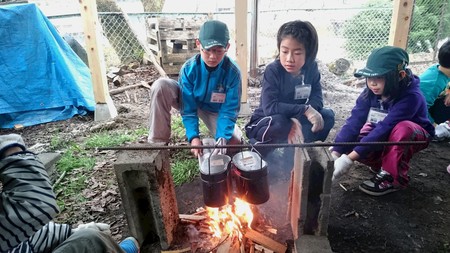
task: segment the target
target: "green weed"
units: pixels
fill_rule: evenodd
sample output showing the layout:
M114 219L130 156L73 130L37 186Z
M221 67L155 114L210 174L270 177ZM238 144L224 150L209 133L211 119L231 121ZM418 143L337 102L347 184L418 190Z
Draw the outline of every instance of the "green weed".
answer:
M92 149L98 147L106 147L119 146L127 142L133 142L146 133L147 129L137 129L132 131L108 131L97 133L87 138L86 140L79 144L72 141L66 141L59 137L52 137L51 144L50 143L52 150L62 150L62 155L56 165L56 170L60 173L58 174L67 173L64 179L60 184L56 186L54 190L60 194L62 199L66 199L68 198L75 199L78 203L82 203L86 201L82 196L82 192L86 187L87 177L102 156L91 156ZM65 208L65 204L60 200L58 203L63 210Z
M171 170L173 179L175 186L178 186L191 181L196 177L199 176L199 168L198 159L194 158L188 149L180 150L173 154L171 158Z

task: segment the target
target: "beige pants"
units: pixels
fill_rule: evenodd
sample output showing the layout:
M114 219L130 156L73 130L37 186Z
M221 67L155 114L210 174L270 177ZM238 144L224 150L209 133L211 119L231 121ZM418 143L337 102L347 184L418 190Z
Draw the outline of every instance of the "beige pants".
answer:
M180 109L180 88L175 80L167 78L160 78L153 83L150 93L150 104L149 127L148 143L169 143L171 132L171 108ZM197 113L199 117L205 124L209 130L211 135L215 136L218 113L210 112L198 109ZM233 144L240 143L242 133L236 124L232 138L229 142L229 144Z

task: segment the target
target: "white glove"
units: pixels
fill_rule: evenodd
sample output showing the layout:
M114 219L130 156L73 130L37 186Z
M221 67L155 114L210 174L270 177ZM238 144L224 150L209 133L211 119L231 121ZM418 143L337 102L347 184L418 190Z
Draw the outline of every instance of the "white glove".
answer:
M323 119L320 113L311 106L308 106L307 110L304 113L304 114L308 120L313 125L311 129L312 132L317 132L323 129L324 124Z
M0 135L0 155L2 155L4 151L5 151L11 147L17 146L24 150L26 149L25 144L21 136L17 134L9 134L7 135Z
M226 148L215 148L213 152L214 155L217 154L225 155L226 153ZM222 137L220 138L216 141L215 145L218 146L226 145L227 143L226 139Z
M332 179L333 181L337 179L348 172L352 165L353 165L354 161L349 158L346 154L342 154L341 156L334 161L334 170Z
M447 120L446 122L440 124L436 126L435 131L435 135L438 140L442 140L448 138L450 138L450 124Z
M109 234L111 234L110 227L110 225L103 223L99 223L92 222L85 224L81 224L76 228L72 229L72 233L75 233L81 230L86 229L92 229L108 233Z

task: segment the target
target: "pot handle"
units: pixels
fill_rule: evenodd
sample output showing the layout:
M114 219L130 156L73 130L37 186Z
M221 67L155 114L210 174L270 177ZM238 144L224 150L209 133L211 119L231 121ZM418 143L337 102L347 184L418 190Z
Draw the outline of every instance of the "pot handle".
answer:
M252 143L245 141L243 138L242 141L251 146L250 152L251 151L257 153L260 158L260 168L264 167L263 166L263 159L261 153L255 148L254 148L253 144L250 144Z

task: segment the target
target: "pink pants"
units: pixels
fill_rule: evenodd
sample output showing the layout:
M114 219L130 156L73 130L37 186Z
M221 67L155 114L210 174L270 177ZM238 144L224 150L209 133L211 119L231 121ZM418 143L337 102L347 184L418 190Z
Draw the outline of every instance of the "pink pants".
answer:
M395 126L388 139L389 142L414 141L428 141L426 144L420 145L390 145L384 146L383 150L373 152L367 155L365 159L358 161L372 167L378 168L382 167L384 171L387 171L394 179L393 185L398 186L407 186L408 182L409 182L408 171L410 167L409 163L413 155L414 154L428 147L429 142L429 136L428 132L418 125L410 121L402 121ZM360 136L369 134L366 132L361 132Z

